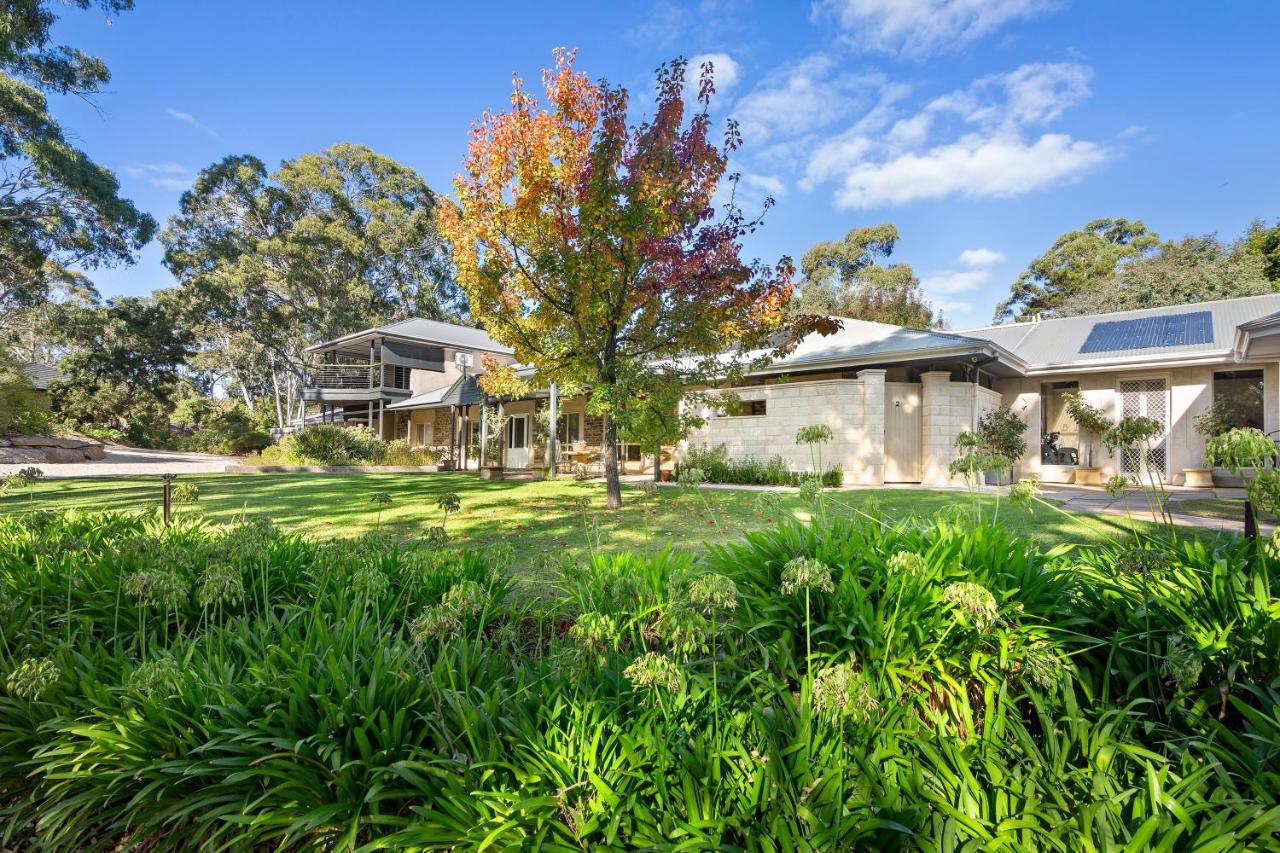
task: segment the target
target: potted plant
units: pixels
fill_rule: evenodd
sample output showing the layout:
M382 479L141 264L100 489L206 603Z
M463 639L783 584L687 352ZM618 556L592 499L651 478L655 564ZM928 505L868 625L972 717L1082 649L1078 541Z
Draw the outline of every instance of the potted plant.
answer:
M1094 448L1095 440L1105 434L1112 424L1102 410L1087 403L1079 392L1071 392L1062 396L1068 414L1079 428L1085 440L1081 442L1084 453L1083 465L1078 465L1075 471L1074 483L1078 485L1101 485L1103 481L1101 470L1094 465Z
M1277 445L1266 434L1255 428L1236 428L1211 438L1206 446L1205 457L1208 464L1222 467L1241 477L1246 487L1245 516L1245 536L1256 538L1256 520L1255 509L1260 506L1274 511L1274 496L1276 492L1276 469Z
M985 452L1004 461L1005 464L989 470L989 474L997 485L1003 484L1005 476L1012 482L1016 465L1026 452L1027 446L1024 434L1027 428L1026 422L1008 407L990 411L982 415L978 420L976 433Z

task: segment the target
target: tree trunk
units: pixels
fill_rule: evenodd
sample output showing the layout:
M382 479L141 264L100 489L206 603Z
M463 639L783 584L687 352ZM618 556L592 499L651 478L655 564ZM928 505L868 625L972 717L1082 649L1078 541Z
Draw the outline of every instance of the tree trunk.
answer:
M656 483L661 481L661 446L659 445L655 450L653 457L653 481Z
M603 420L602 452L606 483L607 508L615 510L620 509L622 505L619 472L617 456L617 436L616 425L612 418L605 414Z

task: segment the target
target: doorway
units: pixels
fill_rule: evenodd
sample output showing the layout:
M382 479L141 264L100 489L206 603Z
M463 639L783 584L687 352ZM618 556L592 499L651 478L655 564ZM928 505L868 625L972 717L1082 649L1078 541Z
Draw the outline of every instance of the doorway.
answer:
M511 415L507 425L506 444L507 442L506 467L513 468L529 468L529 452L528 448L529 434L529 414L524 414Z
M921 429L922 422L921 385L914 383L885 382L885 439L884 482L889 483L918 483L921 479Z

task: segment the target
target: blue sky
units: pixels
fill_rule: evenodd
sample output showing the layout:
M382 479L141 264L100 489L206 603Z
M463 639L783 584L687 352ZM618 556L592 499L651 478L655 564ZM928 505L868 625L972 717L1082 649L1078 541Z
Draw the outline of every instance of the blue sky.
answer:
M99 12L66 11L55 36L106 59L114 80L92 107L72 97L55 101L55 112L90 155L118 172L126 194L163 223L198 170L228 154L254 153L274 169L283 160L342 141L366 144L417 169L434 188L447 192L465 150L469 124L485 110L504 108L513 71L533 81L558 44L579 48L578 68L632 88L635 108L647 103L655 66L672 56L714 57L720 91L713 112L740 120L747 140L735 162L748 193L778 200L746 254L772 261L863 224L896 222L903 236L893 259L911 263L953 327L983 324L1020 270L1062 233L1101 215L1140 218L1166 238L1211 231L1232 238L1257 217L1280 218L1280 114L1274 103L1280 4L1268 1L1125 3L1072 0L875 0L532 3L140 2L108 26ZM93 273L103 294L140 294L172 284L154 242L134 267Z

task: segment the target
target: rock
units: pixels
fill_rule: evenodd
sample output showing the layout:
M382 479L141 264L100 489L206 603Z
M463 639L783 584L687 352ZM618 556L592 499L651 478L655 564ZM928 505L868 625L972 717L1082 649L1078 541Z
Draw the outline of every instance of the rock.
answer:
M0 463L16 464L35 463L42 463L46 461L45 453L41 449L29 447L11 447L0 447Z
M92 461L99 461L105 459L106 455L105 448L101 445L90 444L85 447L83 452L86 459Z
M0 447L6 447L11 446L11 440L5 437L0 437Z
M53 463L77 463L85 461L85 454L80 450L61 447L47 447L43 449L43 455L46 461Z

